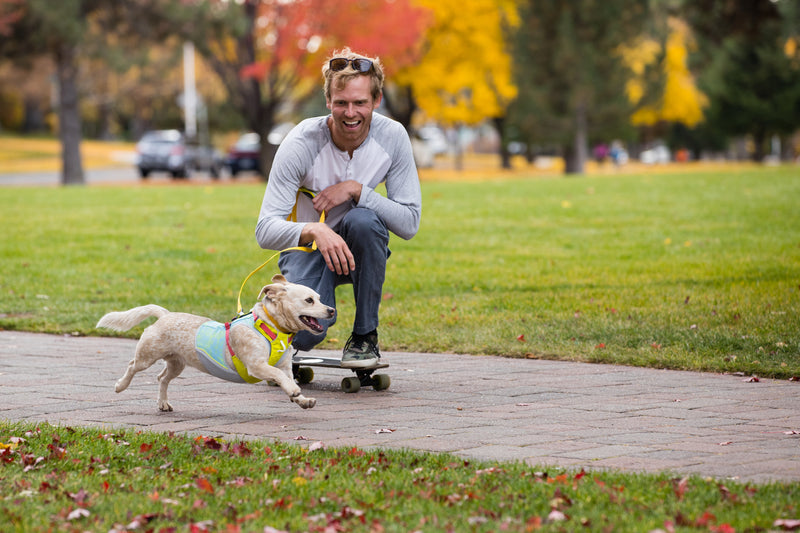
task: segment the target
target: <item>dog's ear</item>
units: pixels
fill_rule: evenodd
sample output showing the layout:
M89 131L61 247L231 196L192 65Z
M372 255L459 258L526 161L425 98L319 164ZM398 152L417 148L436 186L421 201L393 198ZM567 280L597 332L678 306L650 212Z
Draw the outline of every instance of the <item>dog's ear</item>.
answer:
M264 296L271 301L277 296L279 292L286 292L286 289L284 285L277 283L272 283L274 284L267 285L262 288L258 296L258 300L261 300Z
M286 278L282 275L281 274L277 274L272 277L271 281L274 283L279 283L286 284L287 282Z

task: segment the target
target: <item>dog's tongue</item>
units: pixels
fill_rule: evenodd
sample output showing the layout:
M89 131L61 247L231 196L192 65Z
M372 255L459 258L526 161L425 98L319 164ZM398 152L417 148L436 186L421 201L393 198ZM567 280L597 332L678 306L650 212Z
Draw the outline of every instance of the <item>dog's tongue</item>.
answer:
M304 315L300 317L303 322L310 328L315 331L320 331L323 329L317 319L310 316Z

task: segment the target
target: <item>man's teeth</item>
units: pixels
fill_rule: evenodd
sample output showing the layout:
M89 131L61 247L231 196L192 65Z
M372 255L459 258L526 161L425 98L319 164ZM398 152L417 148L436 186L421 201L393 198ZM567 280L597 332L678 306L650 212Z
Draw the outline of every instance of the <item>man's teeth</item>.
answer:
M355 121L351 122L344 121L345 125L350 126L355 126L359 124L359 121Z

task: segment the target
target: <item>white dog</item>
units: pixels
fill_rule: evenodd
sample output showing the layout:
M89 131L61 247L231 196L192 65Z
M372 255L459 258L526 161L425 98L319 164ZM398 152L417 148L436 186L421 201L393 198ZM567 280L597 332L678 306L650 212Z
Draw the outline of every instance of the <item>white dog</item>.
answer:
M173 411L167 399L167 388L171 380L180 375L186 365L230 381L254 383L265 379L280 386L293 402L304 408L313 408L317 400L304 397L293 377L290 345L292 336L303 329L317 334L323 330L317 319L331 319L336 310L321 303L319 295L307 287L287 282L283 275L275 275L270 285L264 286L258 296L259 300L250 313L225 324L195 315L171 312L157 305L146 305L122 312L111 312L101 318L96 326L121 331L130 329L148 317L158 317L157 321L145 329L136 347L134 359L129 362L126 373L116 383L115 392L122 392L128 387L135 374L148 368L162 358L166 365L158 377L160 383L158 405L160 411Z

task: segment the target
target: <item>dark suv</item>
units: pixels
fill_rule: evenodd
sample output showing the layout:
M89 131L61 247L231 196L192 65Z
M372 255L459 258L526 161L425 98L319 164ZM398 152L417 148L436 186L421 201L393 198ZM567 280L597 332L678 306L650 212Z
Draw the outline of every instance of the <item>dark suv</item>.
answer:
M192 171L208 171L212 178L218 178L222 165L222 159L213 147L188 142L185 136L179 130L156 130L145 133L137 144L136 148L137 156L137 167L142 178L147 178L151 172L156 171L168 172L175 178L188 178Z

